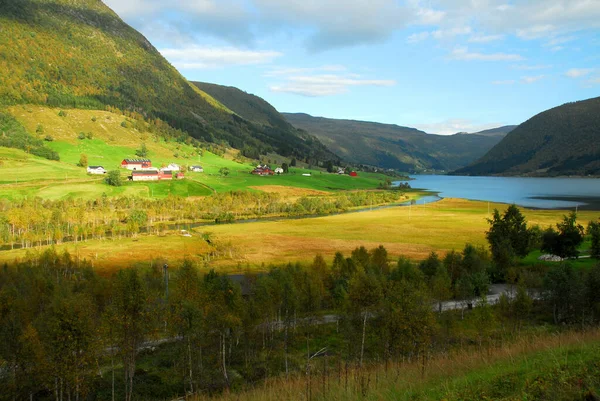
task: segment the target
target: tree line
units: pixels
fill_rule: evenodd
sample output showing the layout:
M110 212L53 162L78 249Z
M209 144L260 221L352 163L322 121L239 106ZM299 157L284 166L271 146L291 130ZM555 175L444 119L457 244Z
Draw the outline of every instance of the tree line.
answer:
M324 197L302 197L293 202L287 201L278 194L242 191L233 191L225 193L218 193L200 200L193 200L171 195L163 199L128 197L110 198L104 195L94 200L71 199L59 200L26 199L14 201L6 199L0 200L0 238L3 244L19 244L25 248L34 246L43 242L50 244L59 244L66 238L76 242L91 239L102 239L110 235L114 237L135 236L142 230L154 234L164 233L171 224L201 222L231 222L242 219L275 216L292 216L321 215L345 211L356 207L386 204L403 200L404 193L397 191L363 191L342 193Z

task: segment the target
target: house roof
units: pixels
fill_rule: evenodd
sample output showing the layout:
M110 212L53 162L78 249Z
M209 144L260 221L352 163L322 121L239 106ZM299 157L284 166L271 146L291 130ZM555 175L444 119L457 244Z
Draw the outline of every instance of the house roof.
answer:
M89 169L104 169L103 166L88 166Z
M147 175L158 175L159 172L155 170L143 170L141 171L132 171L132 175L136 175L140 176Z
M151 160L149 159L124 159L125 162L130 163L138 163L147 162L151 162Z
M194 165L190 167L194 168L202 168L202 166L196 165Z

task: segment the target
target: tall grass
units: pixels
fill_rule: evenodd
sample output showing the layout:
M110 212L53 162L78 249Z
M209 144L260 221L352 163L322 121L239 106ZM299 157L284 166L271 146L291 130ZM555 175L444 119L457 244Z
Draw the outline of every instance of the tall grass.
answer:
M513 391L519 392L519 383L529 386L536 377L542 377L547 370L558 369L566 372L570 366L577 367L590 363L599 356L600 328L582 332L567 332L556 334L531 335L493 347L456 351L424 361L417 361L393 363L383 363L361 369L345 365L331 366L325 371L326 359L316 362L319 373L311 373L287 379L283 378L268 380L254 389L238 393L226 393L218 397L196 395L188 399L196 401L209 400L279 401L288 400L308 401L317 400L375 400L478 399L486 392L500 396L500 392L506 391L508 396ZM503 389L498 377L508 378L508 389ZM465 393L476 393L481 390L480 396L473 398L465 397ZM547 386L569 384L558 381ZM489 389L490 384L501 389Z

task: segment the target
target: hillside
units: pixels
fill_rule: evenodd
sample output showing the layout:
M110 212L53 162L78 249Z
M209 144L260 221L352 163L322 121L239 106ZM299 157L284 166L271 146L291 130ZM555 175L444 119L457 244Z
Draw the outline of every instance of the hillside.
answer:
M496 128L480 131L472 134L478 135L495 137L499 137L502 138L512 131L518 126L515 125L506 125L508 126L504 126Z
M467 167L454 171L458 175L528 175L547 176L570 175L600 175L600 97L566 104L538 114L515 129L479 160Z
M216 100L189 83L142 35L126 24L100 0L13 0L0 2L0 70L8 73L0 74L0 106L19 104L35 104L53 107L101 109L111 106L124 110L133 111L148 119L158 118L202 141L213 142L225 141L236 149L251 148L262 154L274 151L286 156L309 157L324 160L333 158L318 141L291 131L274 131L240 118Z
M407 171L418 171L429 170L448 171L467 165L478 158L500 141L501 137L492 135L458 134L448 136L427 134L416 129L395 125L358 121L329 119L302 114L283 113L291 124L314 135L330 149L344 159L364 164Z
M292 125L270 104L262 98L245 92L237 88L210 83L198 82L191 82L197 87L246 120L263 125L288 130L293 129Z

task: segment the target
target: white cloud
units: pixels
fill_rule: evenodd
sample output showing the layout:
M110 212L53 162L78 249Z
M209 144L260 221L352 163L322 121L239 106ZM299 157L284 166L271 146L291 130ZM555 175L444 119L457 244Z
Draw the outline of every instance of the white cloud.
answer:
M208 35L222 39L234 44L256 44L258 40L281 33L299 36L311 50L323 50L331 48L384 41L411 25L435 26L428 37L447 40L455 40L461 36L471 34L471 27L479 27L479 32L469 40L474 43L489 43L510 35L526 40L544 40L548 49L557 51L573 33L600 28L600 0L358 0L244 0L179 0L175 2L160 0L103 0L128 21L145 32L150 31L157 21L170 24L172 29L179 30L181 36L203 38ZM425 34L410 35L409 44L426 39ZM159 39L171 40L170 36Z
M517 36L523 39L530 40L542 38L546 37L550 33L554 31L557 27L547 24L549 25L537 25L530 27L519 29L518 28L516 32Z
M447 39L457 37L455 36L469 35L472 31L471 27L467 26L458 26L448 29L442 29L431 32L431 36L439 40Z
M545 75L540 75L536 76L526 76L521 78L521 82L527 84L531 84L539 81L545 78L547 76Z
M579 78L584 77L588 75L594 71L594 69L590 68L572 68L565 73L566 76L572 78Z
M466 119L450 119L443 121L434 123L410 124L414 127L429 133L443 135L450 135L462 132L467 132L471 133L478 132L488 129L496 128L507 124L495 123L490 123L482 124Z
M420 24L427 25L434 25L439 23L443 20L446 15L446 12L440 10L436 10L428 8L419 8L416 12L417 17Z
M498 41L504 39L505 35L488 35L476 34L478 35L471 36L468 41L472 43L486 43L494 41Z
M430 37L430 33L426 31L412 34L407 38L407 42L411 44L422 42Z
M497 53L488 54L473 52L469 52L468 47L457 47L450 53L450 58L455 60L472 61L514 61L523 60L523 57L517 54Z
M325 65L318 67L309 67L305 68L291 67L277 67L270 70L263 75L266 77L270 77L287 76L299 74L304 74L318 72L340 72L348 70L345 66L341 65L334 65Z
M395 80L364 78L358 74L348 72L335 74L323 74L323 67L317 67L315 68L295 68L274 70L267 74L267 76L275 76L281 81L270 85L270 90L274 92L289 93L305 96L314 97L327 96L341 94L349 92L351 87L367 86L382 87L389 87L397 85Z
M512 85L516 83L516 81L514 80L495 80L497 81L492 81L492 84L495 85Z
M216 68L237 65L267 64L284 54L276 51L256 51L227 47L223 48L191 46L186 48L168 49L164 49L160 50L161 54L170 60L177 68L186 69Z

